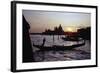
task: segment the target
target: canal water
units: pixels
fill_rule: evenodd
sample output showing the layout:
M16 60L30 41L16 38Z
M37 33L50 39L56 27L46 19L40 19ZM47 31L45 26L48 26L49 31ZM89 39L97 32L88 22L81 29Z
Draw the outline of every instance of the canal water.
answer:
M36 62L40 62L53 61L65 61L69 60L67 61L72 60L80 60L91 59L91 52L90 54L91 50L90 43L87 39L85 42L85 45L81 46L82 47L73 48L72 50L68 50L62 51L63 50L56 51L50 50L52 51L40 51L39 48L33 46L33 45L32 46L33 50L33 58L34 58ZM76 41L65 41L61 38L66 36L64 35L59 36L57 35L54 36L50 35L30 35L31 41L32 44L35 43L33 44L37 45L42 45L44 37L46 41L45 42L44 46L51 46L55 45L64 46L68 46L76 44L83 43L83 41L78 41L80 42Z

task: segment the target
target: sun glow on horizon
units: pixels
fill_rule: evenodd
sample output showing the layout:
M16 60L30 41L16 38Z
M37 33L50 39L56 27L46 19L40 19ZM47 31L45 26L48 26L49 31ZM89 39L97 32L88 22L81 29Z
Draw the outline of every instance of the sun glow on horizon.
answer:
M77 32L77 28L73 27L67 27L63 30L66 32Z
M91 14L89 13L84 13L70 12L61 12L57 11L59 12L55 11L43 11L39 10L41 11L37 10L23 10L23 11L22 13L28 23L29 23L30 27L30 33L41 33L45 31L45 29L55 30L54 29L54 27L59 27L59 25L60 23L62 27L65 32L77 32L78 28L81 27L79 28L90 26L91 24Z

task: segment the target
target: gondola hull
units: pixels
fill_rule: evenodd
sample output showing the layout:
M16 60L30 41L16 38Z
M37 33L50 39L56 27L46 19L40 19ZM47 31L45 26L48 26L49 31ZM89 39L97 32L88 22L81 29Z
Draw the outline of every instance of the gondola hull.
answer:
M68 46L60 46L56 45L50 46L45 46L37 45L33 44L34 47L38 48L43 51L50 50L72 50L74 48L79 47L85 45L85 42L84 42L80 44L76 44Z

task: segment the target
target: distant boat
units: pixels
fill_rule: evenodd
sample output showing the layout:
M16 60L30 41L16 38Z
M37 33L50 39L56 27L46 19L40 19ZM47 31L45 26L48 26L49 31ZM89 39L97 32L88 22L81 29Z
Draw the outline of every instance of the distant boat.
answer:
M76 44L67 46L61 45L63 46L58 45L48 46L36 45L33 43L33 46L38 48L42 51L51 50L72 50L74 48L79 47L85 45L85 41L79 44Z
M65 41L82 41L83 39L78 37L70 36L65 36L67 37L63 37L61 38Z

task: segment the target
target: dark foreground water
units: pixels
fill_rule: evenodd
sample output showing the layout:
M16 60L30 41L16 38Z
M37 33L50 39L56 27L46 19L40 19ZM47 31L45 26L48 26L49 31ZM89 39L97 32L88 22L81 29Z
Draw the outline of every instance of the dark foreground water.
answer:
M34 54L33 55L36 62L52 61L60 61L75 60L81 60L90 59L91 57L90 43L87 39L85 42L85 45L80 47L74 48L72 50L58 51L40 51L39 48L37 48L33 46L32 45L33 49ZM43 39L45 36L46 41L44 46L60 45L65 45L63 46L71 45L79 43L82 43L82 41L78 42L68 41L61 40L63 39L60 38L65 36L63 35L58 38L58 36L54 36L54 39L53 36L45 35L30 35L31 39L31 42L37 45L41 45L43 43Z

